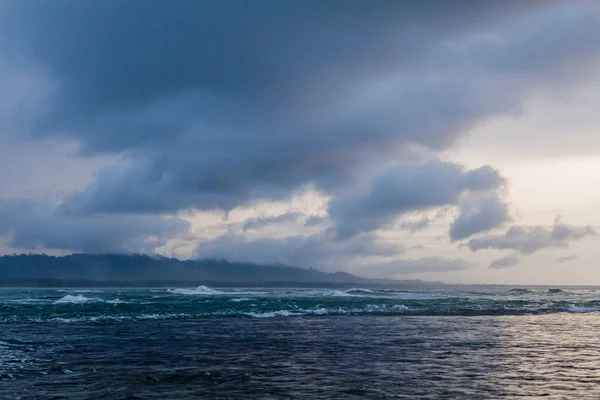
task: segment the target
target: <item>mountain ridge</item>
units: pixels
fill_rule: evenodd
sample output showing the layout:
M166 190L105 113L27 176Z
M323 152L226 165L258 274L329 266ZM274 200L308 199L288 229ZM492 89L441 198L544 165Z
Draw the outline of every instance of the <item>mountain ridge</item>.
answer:
M380 286L418 285L419 286L440 283L415 280L397 281L393 280L364 278L345 272L325 272L312 268L302 268L293 266L245 263L211 259L191 260L181 260L158 255L154 256L142 254L101 254L79 253L63 256L25 254L0 256L0 285L11 286L21 285L30 286L74 285L79 286L146 286L170 284L203 284L207 283L224 286L256 286L323 285L343 286L361 284Z

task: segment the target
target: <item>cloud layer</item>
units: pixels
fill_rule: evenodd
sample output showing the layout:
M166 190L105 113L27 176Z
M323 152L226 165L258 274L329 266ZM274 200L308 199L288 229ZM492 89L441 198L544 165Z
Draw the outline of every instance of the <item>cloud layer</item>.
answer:
M518 256L512 254L505 257L501 258L495 260L490 263L489 268L498 269L503 269L512 267L518 264L520 260L519 260Z
M106 215L100 214L82 217L75 217L62 214L44 204L26 200L0 200L0 236L9 235L8 244L12 247L29 250L53 249L94 253L113 252L138 252L153 253L155 249L164 245L171 239L189 235L190 224L178 218L168 218L152 215Z
M342 242L334 240L331 236L326 233L311 235L294 235L281 238L265 237L249 237L245 235L234 233L230 233L211 240L201 242L198 247L196 255L200 258L211 258L260 263L277 263L307 267L318 267L325 270L335 271L352 269L352 267L363 265L365 259L378 258L392 258L403 254L405 250L404 246L399 243L379 240L375 235L364 235Z
M574 226L562 223L557 221L552 227L536 226L525 226L513 225L504 234L493 234L471 239L469 240L468 245L472 251L476 251L488 249L511 249L525 255L531 254L545 248L567 248L570 242L580 240L587 237L596 235L595 230L589 226Z
M359 233L376 230L391 222L399 215L457 204L461 195L467 192L486 192L499 188L504 182L498 171L488 166L468 171L460 165L448 162L433 161L426 163L401 163L386 170L374 177L367 192L360 195L352 195L333 199L329 206L329 214L336 224L338 237L343 239ZM460 222L464 225L471 224L469 236L479 231L493 228L495 224L481 224L475 226L469 222ZM461 228L466 231L467 227Z
M470 167L443 159L441 152L459 143L476 126L500 115L517 115L528 100L547 93L558 93L593 72L600 53L600 11L592 2L489 0L484 8L476 1L335 1L213 1L83 2L35 1L2 3L0 18L0 131L18 135L21 142L65 142L78 150L80 160L107 159L50 203L43 198L25 201L0 195L0 234L9 235L11 244L24 248L52 248L79 251L152 251L174 240L195 240L190 226L180 215L203 211L230 211L262 202L284 202L310 187L328 203L315 218L294 210L275 216L256 215L245 220L240 231L199 243L197 256L342 268L368 260L382 272L463 270L466 264L433 256L415 260L388 260L403 254L405 244L384 242L379 232L394 229L394 222L409 216L417 219L396 226L417 235L431 227L433 219L426 215L444 207L457 214L447 229L451 242L467 240L471 250L510 249L526 255L550 247L561 247L594 233L592 229L558 224L552 228L513 225L505 234L488 233L511 222L511 213L503 195L507 179L493 166ZM289 232L285 237L269 237L260 233L271 225L294 225L300 221L318 233ZM19 178L4 174L2 185L17 187Z

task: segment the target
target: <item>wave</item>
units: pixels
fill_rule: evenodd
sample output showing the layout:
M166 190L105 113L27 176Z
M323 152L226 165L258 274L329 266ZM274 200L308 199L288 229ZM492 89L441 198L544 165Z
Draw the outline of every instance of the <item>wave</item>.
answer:
M332 289L317 289L313 290L309 290L300 292L296 292L301 296L320 297L358 297L358 295L350 293L349 291L343 291Z
M238 290L230 291L224 291L213 289L203 285L201 285L194 289L178 288L180 289L167 289L167 292L175 294L192 295L204 295L208 296L213 295L233 296L240 295L258 295L265 294L265 292L243 291L236 291Z
M514 316L525 315L548 315L558 313L580 314L585 313L600 313L600 306L583 306L573 305L538 307L529 306L510 308L473 309L441 310L431 310L408 307L402 304L392 305L378 305L374 304L355 308L341 307L288 308L276 309L253 309L247 310L225 309L218 311L191 313L187 312L177 313L169 313L163 312L130 314L84 315L76 314L71 316L59 315L16 315L0 317L0 323L21 322L70 324L77 323L114 323L130 321L165 320L187 320L221 318L289 318L339 316L362 316L375 315L384 317L403 316L489 316L510 315Z
M128 304L128 302L120 300L121 299L117 298L113 300L105 300L104 302L108 303L109 304Z
M359 288L353 288L345 290L345 293L356 294L374 294L374 291L369 289Z
M567 293L567 292L561 289L553 288L549 289L548 289L547 293L552 294L554 294Z
M568 305L570 306L566 306L564 310L568 312L577 313L585 313L596 312L600 312L600 307L588 307L572 305Z
M60 299L55 301L53 304L77 304L94 303L98 302L112 304L116 305L119 304L127 304L127 302L123 301L118 298L113 300L105 300L98 298L89 298L81 294L76 295L66 295Z
M303 315L302 313L294 312L287 310L277 310L279 311L263 312L252 312L244 313L243 315L256 318L266 318L281 317L298 316Z
M79 294L75 296L71 295L66 295L60 299L54 302L54 304L80 304L92 302L101 302L104 300L97 298L88 298L81 294Z
M507 291L507 293L520 295L527 294L533 294L534 292L533 290L527 289L515 288L517 289L511 289Z
M380 305L368 305L363 308L345 308L341 307L333 308L329 308L321 307L308 309L280 310L261 312L246 312L241 314L251 317L260 318L286 317L295 316L313 316L336 315L357 315L374 313L389 314L402 314L408 312L409 308L403 305L394 305L390 306Z
M251 301L251 299L247 298L233 298L229 300L232 302L240 302Z
M213 289L203 285L201 285L194 289L173 289L175 290L168 289L167 291L171 293L177 294L192 295L221 295L227 293L217 290Z
M0 304L3 303L7 304L28 305L34 305L48 303L48 299L29 298L25 298L23 299L19 299L3 300Z

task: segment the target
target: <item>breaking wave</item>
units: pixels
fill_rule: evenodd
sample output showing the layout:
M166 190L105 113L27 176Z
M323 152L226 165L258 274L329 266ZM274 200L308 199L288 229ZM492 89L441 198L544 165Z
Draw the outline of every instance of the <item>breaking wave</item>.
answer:
M251 299L247 298L233 298L229 300L232 302L240 302L251 301Z
M192 295L202 295L207 296L220 295L225 296L248 295L259 295L265 292L245 291L236 291L238 290L230 291L225 291L214 289L204 285L200 285L194 289L183 288L173 289L167 289L167 292L175 294Z
M89 298L81 294L77 294L79 295L66 295L60 299L54 302L54 304L80 304L92 302L101 302L104 300L97 298Z
M55 301L53 304L74 304L97 303L120 304L127 304L127 302L123 301L118 298L111 300L106 300L94 297L95 298L89 298L81 294L76 295L66 295L60 299Z
M225 292L213 289L203 285L201 285L194 289L173 289L175 290L168 289L168 292L177 294L192 295L218 295L225 294Z
M93 290L93 294L74 291L65 293L55 289L5 289L0 292L0 322L23 321L54 323L80 322L105 323L110 321L164 319L247 318L271 318L367 315L396 316L472 316L503 315L512 316L563 313L600 313L600 290L594 288L570 289L559 292L548 293L548 288L530 288L511 292L504 288L484 289L476 293L469 287L466 291L438 290L409 291L354 288L341 290L324 288L318 289L307 289L275 288L252 292L245 289L215 289L205 286L195 288L167 289L120 289Z
M374 292L373 290L361 288L351 288L353 289L348 289L345 291L346 293L355 294L373 294Z
M588 307L572 305L570 305L565 307L564 311L575 313L585 313L596 312L600 312L600 307Z
M348 291L343 291L332 289L317 289L313 290L298 292L299 295L319 297L352 297L356 295Z

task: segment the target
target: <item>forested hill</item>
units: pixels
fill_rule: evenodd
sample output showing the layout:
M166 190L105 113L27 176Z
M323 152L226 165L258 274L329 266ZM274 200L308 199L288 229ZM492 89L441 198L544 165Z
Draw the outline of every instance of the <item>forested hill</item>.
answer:
M261 265L246 263L234 263L216 260L181 260L170 258L141 255L99 254L76 254L58 257L39 254L11 255L0 257L0 285L8 285L23 284L27 286L73 283L97 285L105 283L140 285L174 282L191 284L209 282L225 284L330 284L343 285L373 283L381 284L393 281L376 281L365 279L343 272L327 273L316 270L278 265ZM403 281L407 283L419 284L419 281Z

